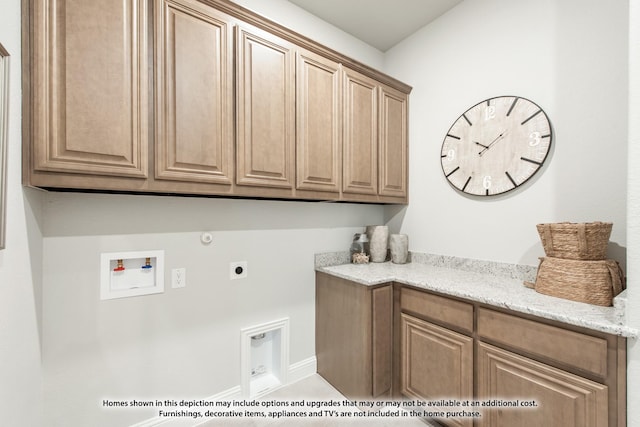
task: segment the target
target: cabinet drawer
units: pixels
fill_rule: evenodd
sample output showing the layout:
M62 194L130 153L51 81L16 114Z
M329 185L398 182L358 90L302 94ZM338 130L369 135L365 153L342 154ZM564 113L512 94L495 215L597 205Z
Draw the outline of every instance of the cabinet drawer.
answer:
M607 340L575 332L483 308L479 308L477 326L478 336L501 344L562 363L604 377L607 373Z
M402 288L401 295L401 309L410 312L427 317L437 323L457 328L469 334L473 334L473 305L433 294L408 288Z

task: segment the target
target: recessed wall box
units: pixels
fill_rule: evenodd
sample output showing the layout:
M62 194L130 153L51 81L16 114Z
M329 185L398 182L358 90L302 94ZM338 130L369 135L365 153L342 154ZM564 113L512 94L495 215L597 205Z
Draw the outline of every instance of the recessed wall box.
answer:
M146 251L101 253L101 300L137 296L164 292L164 250L158 250Z
M257 398L274 390L287 383L287 372L289 368L289 319L285 318L251 327L241 329L241 390L244 397Z

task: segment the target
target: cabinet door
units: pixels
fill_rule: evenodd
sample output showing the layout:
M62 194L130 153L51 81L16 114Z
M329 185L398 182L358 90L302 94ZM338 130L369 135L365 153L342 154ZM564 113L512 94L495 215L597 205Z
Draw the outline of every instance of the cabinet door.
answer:
M340 174L342 154L342 120L341 65L309 52L302 52L297 55L296 85L297 95L296 116L297 142L297 188L301 189L340 192Z
M156 178L160 179L231 184L233 166L233 114L232 31L230 18L199 2L191 0L164 0L157 5L156 16L156 145Z
M460 400L473 398L473 339L466 336L402 313L401 322L401 390L404 395L413 398L425 400L454 399ZM451 418L438 420L443 424L455 426L471 426L474 421L470 418Z
M295 87L294 72L295 60L293 46L273 35L253 27L236 27L237 87L237 184L287 188L293 188L295 169Z
M549 426L554 427L603 427L608 425L608 391L606 386L495 347L479 341L478 348L478 369L477 374L478 398L482 400L494 399L513 400L534 400L538 406L534 408L515 408L493 409L485 412L479 420L481 426L506 427Z
M86 1L80 0L33 0L31 14L33 18L31 40L32 83L31 87L32 139L33 168L38 171L47 171L141 178L147 177L148 117L147 0Z
M338 278L318 273L316 277L316 352L318 373L344 395L350 398L371 397L372 384L371 309L370 291L367 287Z
M377 195L378 157L378 107L377 82L352 70L345 68L344 91L345 95L344 106L345 110L343 150L343 192L347 193L370 194Z
M405 94L386 86L380 86L380 109L379 170L379 186L378 191L379 195L402 197L407 197L407 112L408 96Z
M373 288L317 272L316 277L316 352L318 373L349 399L380 397L390 395L392 369L393 293L391 284Z

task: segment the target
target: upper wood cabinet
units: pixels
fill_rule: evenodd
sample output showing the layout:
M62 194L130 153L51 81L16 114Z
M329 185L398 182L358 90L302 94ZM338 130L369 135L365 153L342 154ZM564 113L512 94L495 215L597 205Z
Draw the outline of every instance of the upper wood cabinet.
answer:
M256 28L245 26L236 27L237 79L237 184L292 188L294 183L295 166L295 54L294 47L284 40Z
M157 179L166 180L196 181L226 184L232 184L234 164L233 153L233 30L230 17L194 0L163 0L157 4L155 24L156 38L156 164L155 175Z
M23 31L25 58L23 72L23 184L49 189L99 190L144 193L161 193L383 203L407 203L407 98L410 87L227 0L131 0L97 1L63 0L24 0Z
M407 127L408 95L354 71L345 68L344 89L344 164L343 169L344 179L343 192L350 193L406 198L408 173L407 168L408 154Z
M392 88L382 85L379 90L380 99L379 112L379 153L378 194L383 196L406 197L408 174L407 168L408 154L407 126L408 100L408 95Z
M296 81L297 100L296 105L296 145L297 189L328 191L336 193L340 191L342 162L342 66L337 63L310 52L302 51L297 54Z
M343 173L344 177L343 188L344 193L377 194L378 160L378 84L375 80L354 71L345 68L344 89L345 96L344 145L343 154L344 158Z
M32 0L30 4L31 26L29 60L32 84L25 78L26 93L31 97L26 103L32 110L25 110L25 116L31 119L31 126L26 133L33 143L25 164L28 170L94 175L121 176L143 179L147 177L148 129L148 65L147 32L148 12L146 0L122 0L111 2L72 0Z

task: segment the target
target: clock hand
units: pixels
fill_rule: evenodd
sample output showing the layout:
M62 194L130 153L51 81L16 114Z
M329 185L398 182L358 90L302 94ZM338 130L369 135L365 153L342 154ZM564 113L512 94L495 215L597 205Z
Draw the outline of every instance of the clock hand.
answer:
M486 149L489 147L485 145L478 142L474 141L474 143Z
M481 150L478 154L481 156L489 149L495 144L499 141L506 135L507 131L507 129L500 134L487 146Z

